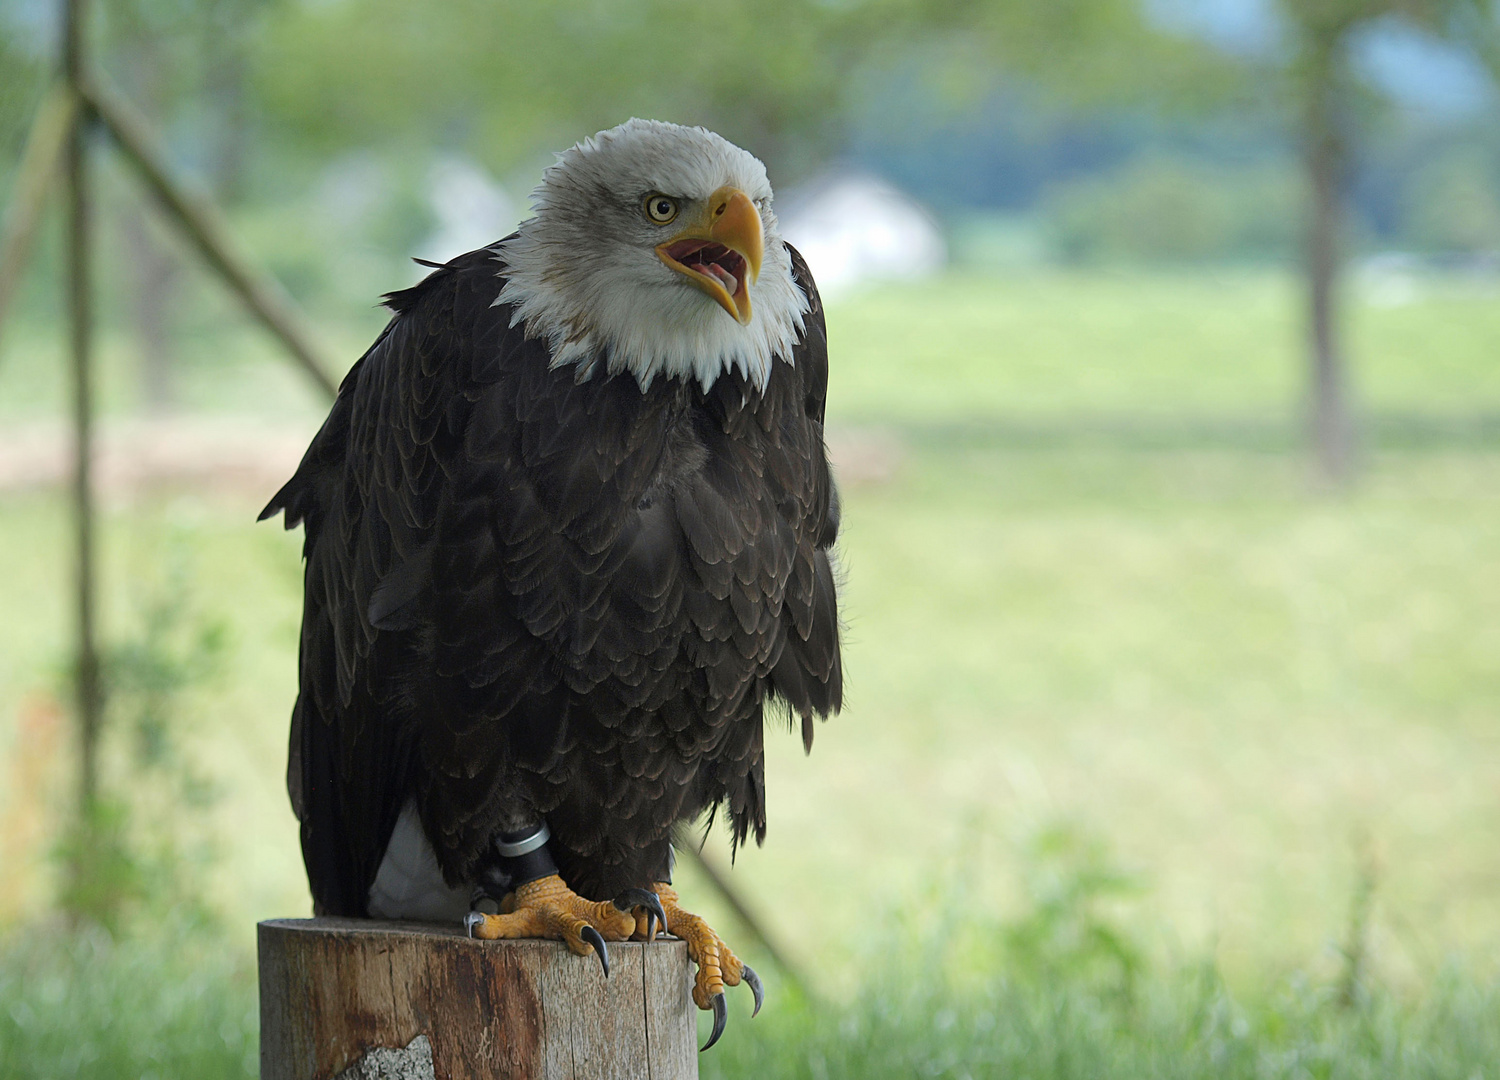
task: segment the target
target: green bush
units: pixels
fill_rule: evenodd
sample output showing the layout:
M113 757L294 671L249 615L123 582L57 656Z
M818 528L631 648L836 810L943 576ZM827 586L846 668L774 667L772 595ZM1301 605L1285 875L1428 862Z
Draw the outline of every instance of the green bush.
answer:
M1082 178L1057 185L1043 203L1052 244L1061 257L1072 262L1108 259L1195 261L1233 257L1278 257L1292 252L1301 221L1298 178L1291 163L1270 163L1239 167L1217 166L1170 156L1142 156L1107 174Z
M1413 177L1406 194L1406 239L1416 247L1431 251L1463 253L1500 250L1500 178L1495 167L1477 151L1462 151L1441 156L1420 169Z
M224 624L200 611L194 601L187 537L178 535L167 543L158 580L146 580L138 605L139 627L128 637L104 648L103 667L106 707L100 742L101 788L90 805L78 808L56 851L65 870L58 899L60 907L78 920L98 925L117 936L135 917L152 921L167 908L195 923L212 923L215 917L204 897L204 880L217 848L204 816L217 794L213 783L187 750L190 692L216 675L226 648Z

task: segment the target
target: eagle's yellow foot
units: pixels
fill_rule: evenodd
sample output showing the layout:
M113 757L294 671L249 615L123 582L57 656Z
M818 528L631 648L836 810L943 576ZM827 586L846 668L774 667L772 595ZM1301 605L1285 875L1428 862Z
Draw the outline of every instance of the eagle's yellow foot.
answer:
M698 966L692 998L700 1009L714 1011L714 1021L711 1035L702 1049L707 1050L718 1040L727 1022L727 1011L724 995L724 986L736 986L743 982L751 988L754 998L753 1016L758 1013L763 1002L763 985L754 970L742 962L702 918L684 910L678 905L678 895L670 885L659 883L652 886L664 909L663 927L686 943L689 956ZM655 934L646 914L638 914L635 937L649 939Z
M597 954L606 977L609 973L609 959L606 941L624 941L634 933L638 924L637 909L643 909L640 919L650 923L659 917L665 926L665 916L656 895L640 889L627 890L613 901L589 901L574 893L558 875L554 874L523 884L506 896L499 915L471 912L464 921L469 936L485 940L528 938L542 938L562 941L577 955Z

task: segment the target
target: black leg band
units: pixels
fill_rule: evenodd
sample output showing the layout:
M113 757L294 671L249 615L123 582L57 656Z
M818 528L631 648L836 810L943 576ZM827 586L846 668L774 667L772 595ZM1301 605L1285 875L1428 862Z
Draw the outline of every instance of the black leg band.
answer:
M491 852L481 865L477 876L480 888L497 901L521 885L558 873L557 868L546 846L550 835L544 823L534 828L515 832L501 832L496 835Z

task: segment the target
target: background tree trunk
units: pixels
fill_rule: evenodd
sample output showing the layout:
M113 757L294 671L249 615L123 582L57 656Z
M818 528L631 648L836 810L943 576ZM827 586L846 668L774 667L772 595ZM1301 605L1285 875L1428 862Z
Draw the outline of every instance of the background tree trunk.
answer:
M1343 214L1343 187L1347 153L1341 129L1341 44L1337 41L1314 44L1306 73L1304 151L1310 197L1306 228L1306 266L1308 297L1308 340L1311 364L1309 420L1319 476L1332 486L1343 486L1351 480L1354 469L1355 438L1338 307L1342 259L1340 236Z

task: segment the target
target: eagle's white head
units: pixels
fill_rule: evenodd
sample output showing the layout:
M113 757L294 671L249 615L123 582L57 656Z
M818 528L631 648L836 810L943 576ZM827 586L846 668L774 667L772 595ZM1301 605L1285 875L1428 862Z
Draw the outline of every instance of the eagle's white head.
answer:
M789 363L808 303L792 277L790 258L778 234L765 167L756 157L703 128L634 119L583 141L560 154L532 195L534 215L496 249L506 281L495 303L510 303L529 334L548 339L555 366L578 364L581 379L600 369L631 372L645 389L657 375L695 377L705 389L724 371L738 367L750 382L764 388L776 357Z

